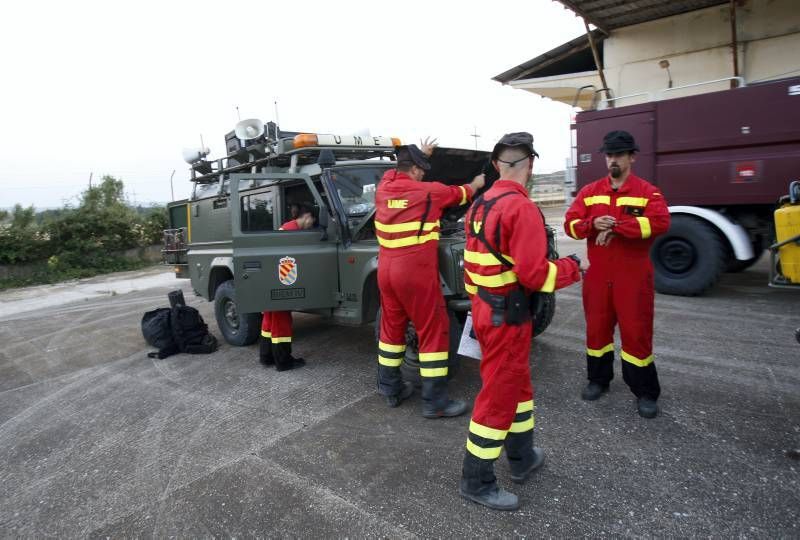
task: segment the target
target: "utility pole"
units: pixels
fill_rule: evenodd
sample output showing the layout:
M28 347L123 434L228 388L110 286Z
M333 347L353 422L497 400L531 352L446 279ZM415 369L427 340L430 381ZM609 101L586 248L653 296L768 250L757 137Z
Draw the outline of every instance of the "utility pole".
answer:
M93 188L92 187L92 182L93 172L90 172L89 181L89 189Z
M170 177L171 197L171 201L175 201L174 197L173 178L176 171L174 169Z
M477 129L475 125L473 128L473 134L469 135L474 138L475 144L475 149L477 152L478 147L477 144L478 140L477 139L481 136L477 133Z

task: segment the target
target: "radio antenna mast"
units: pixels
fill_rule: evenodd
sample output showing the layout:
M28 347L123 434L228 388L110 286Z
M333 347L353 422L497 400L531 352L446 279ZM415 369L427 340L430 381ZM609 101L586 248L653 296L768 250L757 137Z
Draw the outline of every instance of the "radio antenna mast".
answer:
M275 119L275 123L278 127L280 125L279 121L278 112L278 104L276 99L274 102Z

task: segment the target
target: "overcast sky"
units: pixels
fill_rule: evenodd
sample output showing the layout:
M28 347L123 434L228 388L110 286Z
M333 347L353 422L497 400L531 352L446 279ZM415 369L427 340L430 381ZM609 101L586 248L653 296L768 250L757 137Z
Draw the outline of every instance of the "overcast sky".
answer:
M170 175L174 169L174 198L185 198L191 189L186 166L181 157L181 148L199 146L201 133L214 158L224 154L224 135L237 122L237 104L242 118L274 119L273 101L277 100L280 125L284 130L347 134L368 129L374 135L398 136L408 143L428 134L437 136L442 146L474 148L473 127L477 127L479 149L490 149L503 132L532 131L540 157L535 173L563 169L569 149L569 107L500 84L490 78L584 33L582 20L553 0L487 1L298 1L83 1L5 2L0 23L0 45L3 73L0 94L0 208L19 203L42 208L76 203L92 172L96 181L106 173L123 179L131 203L165 202L171 200Z

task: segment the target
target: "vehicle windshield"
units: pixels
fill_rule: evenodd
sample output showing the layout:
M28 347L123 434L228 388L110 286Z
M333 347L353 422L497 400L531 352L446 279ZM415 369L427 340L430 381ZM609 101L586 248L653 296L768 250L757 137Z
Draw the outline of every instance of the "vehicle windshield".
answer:
M351 230L358 228L363 222L371 216L375 206L375 195L377 186L388 166L353 166L351 167L342 167L331 170L331 177L336 188L347 218L348 224Z

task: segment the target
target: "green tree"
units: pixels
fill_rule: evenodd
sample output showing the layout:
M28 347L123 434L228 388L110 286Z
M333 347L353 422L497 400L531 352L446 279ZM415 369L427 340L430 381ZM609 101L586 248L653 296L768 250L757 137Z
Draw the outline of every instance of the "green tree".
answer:
M25 208L18 204L13 209L10 215L10 221L0 226L0 264L12 264L23 263L46 257L48 243L47 238L36 226L36 213L33 206ZM7 211L5 218L9 217Z

